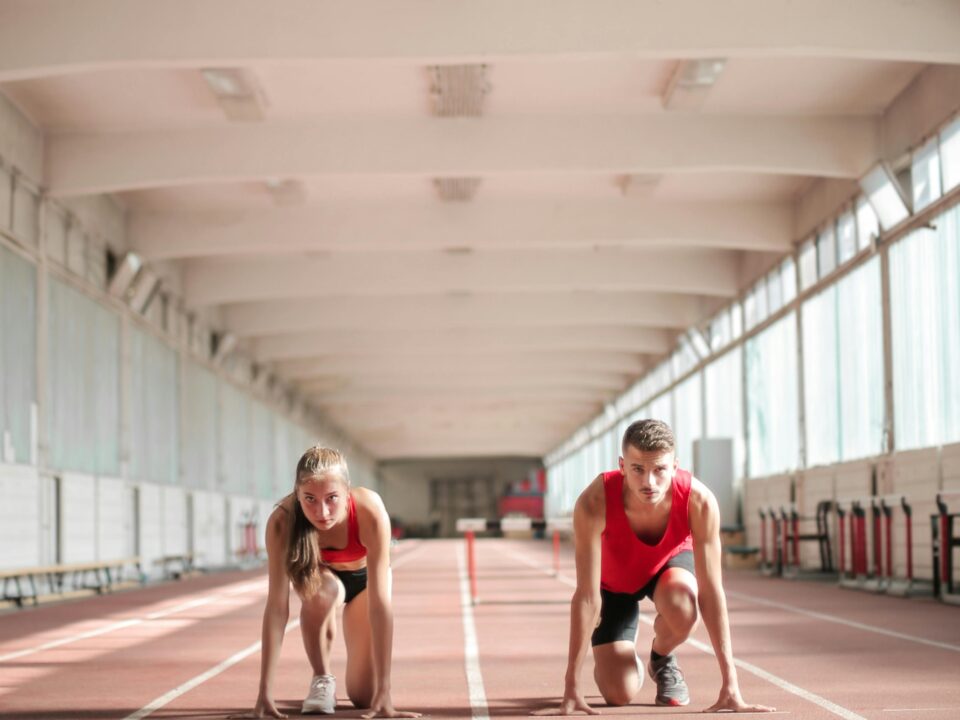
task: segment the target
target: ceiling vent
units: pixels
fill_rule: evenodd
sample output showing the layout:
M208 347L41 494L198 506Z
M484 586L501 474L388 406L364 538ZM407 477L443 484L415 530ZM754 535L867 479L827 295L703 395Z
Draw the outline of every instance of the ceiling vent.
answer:
M481 178L435 178L433 183L441 200L448 202L463 202L471 200L475 195L481 183Z
M482 64L431 66L429 70L432 82L430 91L433 101L434 114L441 117L476 117L482 114L484 99L491 89L486 77L487 66Z
M434 114L439 117L478 117L482 115L484 99L491 89L487 77L487 66L483 64L467 64L465 65L431 66L429 70L431 81L431 94ZM469 177L467 178L442 178L434 179L434 185L441 200L445 202L469 202L476 194L481 183L481 178Z

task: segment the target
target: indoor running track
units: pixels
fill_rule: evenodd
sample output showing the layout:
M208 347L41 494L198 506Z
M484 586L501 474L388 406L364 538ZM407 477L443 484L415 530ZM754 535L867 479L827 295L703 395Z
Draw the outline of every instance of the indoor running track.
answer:
M216 574L132 591L0 615L0 717L20 720L102 718L221 718L251 709L258 686L260 621L266 586L264 570ZM480 605L470 607L462 541L411 541L394 548L394 601L395 625L393 696L397 708L418 710L434 718L528 718L530 711L558 703L566 660L569 602L573 580L572 557L567 546L559 576L553 576L550 542L481 540L476 543ZM728 573L725 579L741 687L747 701L776 706L778 713L800 719L835 718L880 720L960 718L960 609L924 599L905 600L836 589L833 585L775 580L748 573ZM608 716L688 715L711 705L720 682L704 628L678 652L693 698L689 708L655 708L649 679L633 706L604 708L594 689L589 659L581 675L589 700ZM281 657L275 696L282 709L295 717L311 675L300 642L295 601ZM651 604L644 603L639 646L645 655L650 641ZM346 700L341 683L337 716L360 717ZM339 636L334 651L335 669L341 677L345 653Z

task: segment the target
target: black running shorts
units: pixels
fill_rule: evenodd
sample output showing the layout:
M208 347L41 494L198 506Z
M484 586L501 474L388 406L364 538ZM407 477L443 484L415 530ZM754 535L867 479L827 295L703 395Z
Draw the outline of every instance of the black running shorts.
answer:
M592 633L591 644L595 646L622 640L634 642L639 619L639 601L646 597L652 598L659 578L669 568L679 567L695 575L693 552L688 550L679 553L670 559L647 584L634 593L616 593L601 588L601 606L599 623Z

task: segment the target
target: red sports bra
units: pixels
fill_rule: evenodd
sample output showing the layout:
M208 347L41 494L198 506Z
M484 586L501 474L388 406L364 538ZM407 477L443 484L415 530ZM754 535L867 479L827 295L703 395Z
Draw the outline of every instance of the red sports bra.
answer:
M347 544L343 549L327 548L321 548L321 560L326 563L341 563L352 562L367 556L367 548L360 543L359 529L354 498L352 493L348 493L349 500L348 515L348 539Z

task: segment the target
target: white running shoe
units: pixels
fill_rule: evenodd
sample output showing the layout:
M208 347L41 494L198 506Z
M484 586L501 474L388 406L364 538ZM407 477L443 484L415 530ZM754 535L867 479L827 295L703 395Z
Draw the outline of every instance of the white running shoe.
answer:
M333 714L336 707L336 680L334 675L327 674L313 676L308 694L302 705L301 714Z

